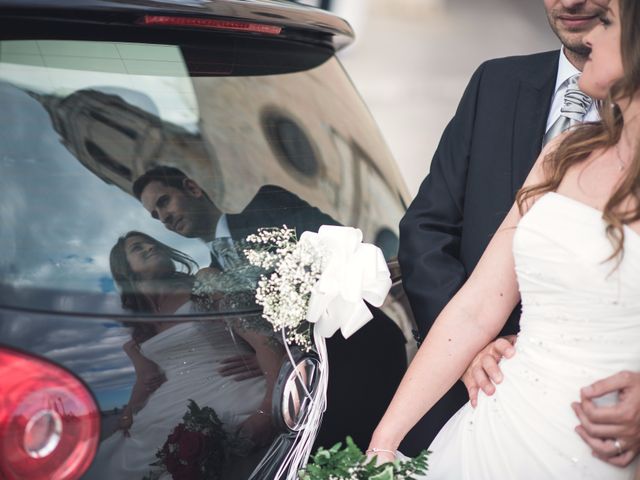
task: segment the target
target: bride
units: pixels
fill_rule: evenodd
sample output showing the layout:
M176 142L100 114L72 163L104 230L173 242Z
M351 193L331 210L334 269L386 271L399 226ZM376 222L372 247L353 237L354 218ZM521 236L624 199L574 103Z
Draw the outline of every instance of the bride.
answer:
M638 370L640 359L640 33L640 4L635 0L612 0L594 30L584 40L592 50L580 80L580 90L601 101L602 122L582 126L546 145L512 207L468 281L441 313L415 358L372 437L368 453L389 461L407 432L461 376L478 351L494 339L518 301L522 302L521 328L515 348L517 353L501 363L504 378L491 398L481 393L475 409L467 403L444 427L431 445L428 479L632 479L638 460L621 469L594 457L574 428L579 422L570 405L580 399L580 387L623 370ZM600 404L616 400L602 397Z
M245 478L260 458L260 449L272 441L276 433L271 418L271 401L275 382L283 356L283 350L270 335L263 334L251 321L236 315L235 319L220 319L208 321L151 321L142 319L132 324L132 339L123 347L135 367L136 379L129 401L120 420L119 430L103 441L87 478L128 479L156 478L152 464L157 460L155 454L182 420L191 399L200 407L210 407L215 411L227 433L239 433L245 440L243 454L224 463L224 472L211 472L226 478ZM245 290L228 293L212 292L205 301L193 292L203 293L195 282L214 281L209 277L223 274L212 269L202 269L195 276L191 273L196 264L190 257L163 244L143 233L133 231L120 238L111 251L110 260L112 274L118 286L124 307L135 312L177 316L203 312L203 303L207 310L215 303L217 310L228 310L240 303L248 308L254 297ZM234 356L254 355L263 375L229 378L223 373L225 360ZM176 271L177 263L187 272Z

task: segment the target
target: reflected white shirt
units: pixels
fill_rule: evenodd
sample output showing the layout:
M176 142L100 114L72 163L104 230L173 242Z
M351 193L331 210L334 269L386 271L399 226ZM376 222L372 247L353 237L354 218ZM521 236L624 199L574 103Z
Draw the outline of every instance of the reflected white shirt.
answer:
M226 214L222 214L219 219L216 226L214 237L217 238L222 238L227 237L233 239L229 228Z
M219 218L215 229L214 240L206 243L207 246L212 255L216 258L223 269L227 268L226 262L224 257L218 250L221 246L221 241L218 239L226 239L226 243L222 242L223 247L228 247L231 251L233 248L233 239L229 228L226 214L222 214Z

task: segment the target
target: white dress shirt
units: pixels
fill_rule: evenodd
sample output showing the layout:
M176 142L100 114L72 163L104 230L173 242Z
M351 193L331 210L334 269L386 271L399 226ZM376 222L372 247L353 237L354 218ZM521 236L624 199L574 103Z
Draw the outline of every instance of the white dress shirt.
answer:
M568 59L564 52L564 48L561 48L554 96L553 96L550 110L546 125L545 132L548 131L551 126L560 116L562 107L564 102L564 94L567 88L569 79L575 75L581 73ZM585 115L584 121L598 121L600 118L594 101Z

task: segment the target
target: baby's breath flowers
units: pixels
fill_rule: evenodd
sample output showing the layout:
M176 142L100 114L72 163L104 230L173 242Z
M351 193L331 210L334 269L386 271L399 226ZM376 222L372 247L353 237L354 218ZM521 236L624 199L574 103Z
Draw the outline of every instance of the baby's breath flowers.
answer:
M243 251L244 255L251 264L269 271L260 277L256 291L255 302L263 307L263 316L273 327L275 331L282 331L288 343L297 345L304 350L311 349L311 328L306 318L312 290L322 273L325 263L325 253L309 242L298 241L295 230L284 226L280 228L267 228L259 229L257 234L249 235L246 241L253 246Z

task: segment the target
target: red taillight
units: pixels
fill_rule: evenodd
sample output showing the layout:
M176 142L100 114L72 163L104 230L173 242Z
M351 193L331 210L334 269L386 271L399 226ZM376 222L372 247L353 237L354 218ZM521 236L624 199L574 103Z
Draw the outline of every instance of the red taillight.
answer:
M69 480L79 478L89 466L95 454L99 438L99 413L93 398L82 383L67 371L46 361L12 350L0 349L0 478L10 480L24 479L35 480Z
M207 28L225 30L240 31L258 33L270 35L277 35L281 33L282 27L271 25L247 22L239 21L214 19L190 17L164 16L158 15L146 15L141 18L141 23L145 25L152 25L173 26L186 27Z

